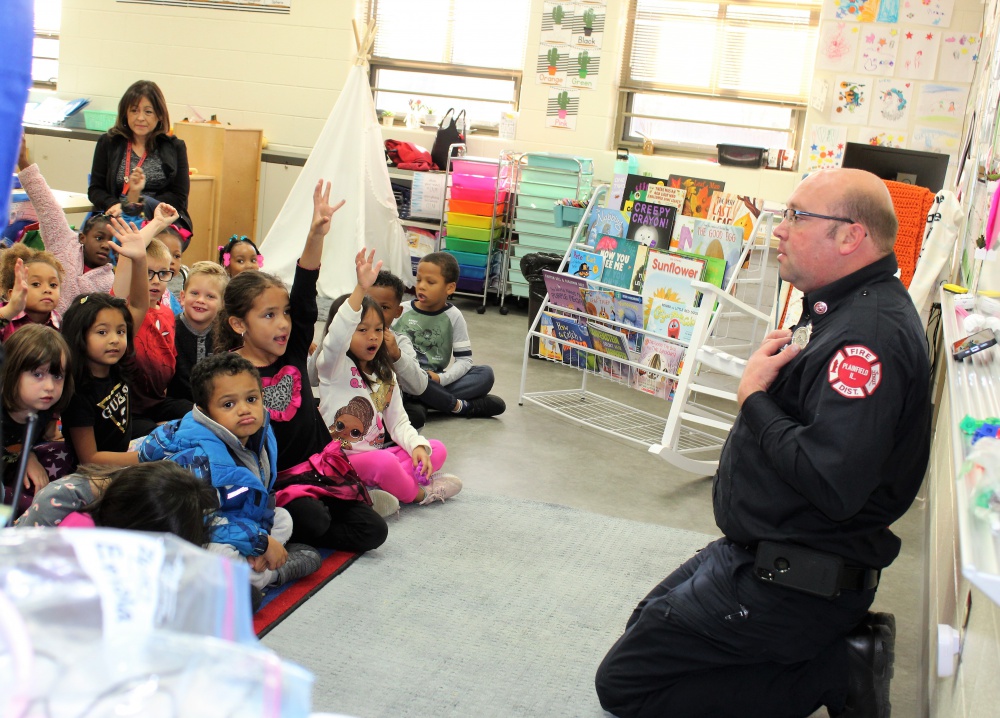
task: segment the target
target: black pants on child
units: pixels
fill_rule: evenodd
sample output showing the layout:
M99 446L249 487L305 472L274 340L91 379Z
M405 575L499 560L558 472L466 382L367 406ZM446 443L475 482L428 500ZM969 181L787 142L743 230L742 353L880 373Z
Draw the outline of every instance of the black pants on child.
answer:
M363 552L377 548L385 542L388 534L388 527L384 519L363 501L338 499L331 497L316 498L300 496L284 506L292 518L294 528L289 542L302 543L318 548L327 548L355 552Z
M193 404L190 400L167 397L160 402L154 405L141 415L132 415L132 432L133 438L139 438L147 435L153 431L159 423L182 418L193 409Z

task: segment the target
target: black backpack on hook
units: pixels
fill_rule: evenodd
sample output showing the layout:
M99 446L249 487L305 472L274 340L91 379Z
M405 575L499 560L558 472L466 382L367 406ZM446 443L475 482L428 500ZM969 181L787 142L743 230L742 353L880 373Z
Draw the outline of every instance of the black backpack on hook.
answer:
M439 124L434 143L431 152L432 161L441 170L446 170L449 156L449 147L452 145L465 143L465 134L459 130L460 119L463 127L465 120L465 109L461 110L458 114L453 116L454 108L449 108ZM453 157L457 153L457 149L451 153Z

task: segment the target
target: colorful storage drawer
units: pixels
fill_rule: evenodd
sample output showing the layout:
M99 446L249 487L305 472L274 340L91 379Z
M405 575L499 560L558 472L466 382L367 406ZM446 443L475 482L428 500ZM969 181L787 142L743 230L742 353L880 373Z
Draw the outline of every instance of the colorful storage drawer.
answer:
M562 227L558 227L551 222L547 224L539 222L534 222L522 220L520 216L515 221L515 229L519 234L522 233L569 239L573 236L574 227L570 226Z
M464 239L487 241L494 237L499 237L502 231L502 227L496 227L491 234L490 228L471 228L458 225L449 225L447 228L447 235Z
M554 224L554 211L553 206L547 209L524 206L517 209L516 214L516 218L518 219L547 224Z
M589 177L581 180L578 191L575 181L572 186L562 186L550 185L521 181L518 192L538 198L547 198L551 200L566 198L575 198L579 199L588 196L591 190L591 182Z
M532 153L527 155L526 161L528 166L535 167L546 167L555 169L566 170L576 173L577 172L584 174L593 174L593 159L569 155L547 154L536 154Z
M460 277L457 283L457 291L462 292L467 292L471 293L482 294L484 289L484 282L485 276L479 278L460 276Z
M460 279L477 279L481 282L485 279L486 273L486 266L473 266L460 264Z
M450 211L457 213L483 216L500 215L503 213L505 206L503 202L493 205L492 199L488 202L478 202L463 200L458 200L453 197L449 202L448 206Z
M459 225L469 227L489 229L494 224L493 215L484 216L469 214L464 214L453 211L446 212L448 225Z
M444 237L444 247L450 250L454 250L474 254L481 254L486 255L489 251L490 245L490 241L474 240L468 240L450 236Z
M518 234L518 244L513 244L510 246L529 247L534 251L544 251L560 253L564 253L568 247L569 243L569 239L556 238L526 234Z
M590 186L593 175L588 174L583 175L546 169L539 169L523 168L520 173L521 181L525 182L564 187L574 189L578 186Z
M551 211L554 215L554 202L553 198L541 197L522 192L517 195L518 217L522 207L533 209Z
M495 177L483 177L475 175L463 174L456 173L451 175L453 187L458 187L475 190L488 190L492 192L495 189L497 181Z
M495 178L499 175L499 162L488 163L486 162L473 161L466 159L452 159L451 166L453 175L471 175Z
M457 251L451 248L444 250L454 256L461 266L485 267L489 256L488 254L479 254Z
M522 274L519 269L512 265L508 271L508 281L512 283L527 284L527 281Z
M486 189L476 189L460 186L452 186L450 196L452 200L459 200L493 204L495 197L500 203L506 199L507 193L507 189L502 189L495 191L493 187Z

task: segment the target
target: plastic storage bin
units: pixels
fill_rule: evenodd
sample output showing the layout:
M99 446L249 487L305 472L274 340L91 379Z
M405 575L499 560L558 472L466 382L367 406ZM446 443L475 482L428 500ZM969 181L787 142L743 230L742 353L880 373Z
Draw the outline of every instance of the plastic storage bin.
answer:
M452 174L452 183L453 187L460 187L465 189L478 190L487 190L492 194L496 186L496 179L491 177L484 177L475 175L463 174Z
M115 124L117 117L117 113L113 112L83 109L84 122L86 129L100 131L107 131Z
M494 221L492 215L485 216L459 213L455 211L450 211L446 213L448 225L459 225L469 227L488 229L493 225Z
M485 278L486 272L486 266L475 266L465 265L460 263L460 279L465 279L469 280L474 279L478 280L479 284L477 288L481 288L482 283Z
M482 162L463 159L452 159L451 166L454 175L470 175L497 178L499 173L499 164Z
M453 197L449 202L449 210L456 213L483 216L501 215L505 209L503 201L494 206L491 202L477 202L465 200L458 200Z
M471 240L450 236L444 237L444 247L450 250L474 254L488 254L490 246L490 241L475 240Z
M567 240L571 238L575 228L571 226L562 227L558 227L550 221L549 223L532 222L522 220L520 217L515 220L515 229L519 234L523 233L542 236L563 238Z
M451 196L451 200L458 200L492 204L495 197L498 201L502 202L506 199L507 191L503 189L497 191L491 186L487 189L475 189L457 185L452 187Z
M527 165L530 167L543 167L562 170L589 175L593 175L593 159L568 155L544 154L529 154L527 158Z
M455 257L460 266L481 267L485 267L489 254L481 254L462 252L449 248L444 250Z
M502 231L502 227L496 227L493 231L491 236L490 228L471 228L458 225L449 225L447 228L447 235L464 239L487 241L500 235Z
M745 146L724 144L717 144L718 158L719 165L738 166L752 168L760 167L764 164L767 150L764 148Z

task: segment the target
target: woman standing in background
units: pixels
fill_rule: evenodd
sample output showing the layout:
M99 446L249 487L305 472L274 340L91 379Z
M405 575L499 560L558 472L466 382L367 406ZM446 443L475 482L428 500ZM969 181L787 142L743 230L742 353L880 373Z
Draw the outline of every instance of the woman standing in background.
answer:
M189 231L193 229L187 207L190 184L187 151L183 141L169 134L170 122L165 100L160 88L152 81L140 80L131 85L120 100L115 125L97 141L87 195L97 210L113 216L135 217L141 215L151 218L156 205L163 201L176 208L180 215L179 224Z

